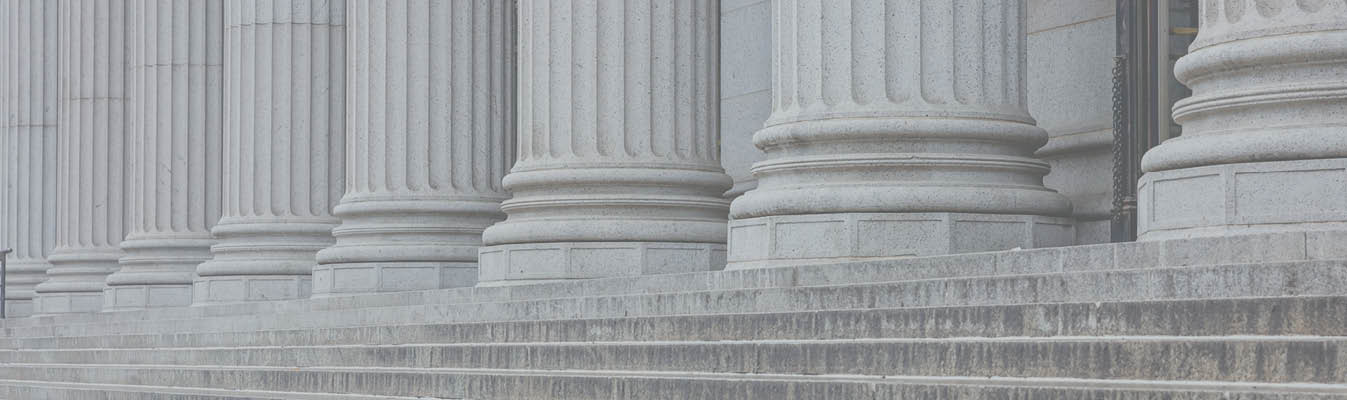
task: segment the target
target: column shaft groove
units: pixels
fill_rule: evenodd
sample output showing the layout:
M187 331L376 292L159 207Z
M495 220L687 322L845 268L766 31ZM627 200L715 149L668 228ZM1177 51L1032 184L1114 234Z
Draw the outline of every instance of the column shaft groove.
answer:
M1181 136L1166 141L1146 153L1141 162L1144 173L1138 185L1138 233L1141 240L1313 230L1347 230L1347 190L1343 184L1347 176L1347 74L1347 1L1204 0L1199 3L1200 27L1188 54L1175 62L1174 77L1192 89L1192 96L1175 102L1173 119L1184 127Z
M102 307L106 276L118 268L118 260L121 256L120 244L127 232L129 207L126 200L127 176L126 159L128 111L127 68L130 29L124 0L60 0L58 21L59 28L58 73L60 96L58 134L56 244L48 260L52 265L44 282L36 286L35 314L99 311Z
M39 0L16 0L0 9L0 55L0 120L0 167L4 193L0 196L0 248L14 249L8 256L5 296L6 315L11 318L31 315L33 311L34 286L43 281L50 266L46 259L55 245L56 201L57 124L59 101L57 63L58 40L57 23L59 7L58 2Z
M223 89L223 0L189 0L185 1L131 0L127 6L133 29L131 49L132 107L129 150L130 173L131 230L122 246L121 269L108 277L104 309L125 309L189 305L192 300L192 285L197 265L210 258L209 248L214 242L209 229L219 220L221 205L221 153Z
M501 218L499 203L508 196L499 182L512 161L514 125L514 1L472 0L445 2L417 2L378 0L348 2L348 124L346 192L334 212L342 222L333 232L337 244L320 252L313 278L314 296L348 292L413 290L472 285L476 280L476 255L482 229Z
M223 217L212 231L220 242L212 247L213 259L198 266L194 291L194 304L308 298L316 252L334 243L330 230L339 222L330 211L342 194L344 177L345 131L345 1L295 0L239 0L225 3L225 89Z
M509 218L485 231L481 280L492 285L547 280L716 269L723 263L727 203L720 196L731 184L719 164L719 112L719 3L714 1L545 1L520 1L520 108L519 159L503 183L515 196L502 204Z
M1055 217L1069 215L1070 206L1066 198L1042 185L1049 164L1032 157L1048 138L1027 113L1025 3L1017 0L865 0L837 1L781 0L773 3L773 110L763 129L753 136L755 145L766 153L766 159L752 167L759 187L736 199L731 209L730 262L734 267L838 258L940 254L1070 244L1070 221Z

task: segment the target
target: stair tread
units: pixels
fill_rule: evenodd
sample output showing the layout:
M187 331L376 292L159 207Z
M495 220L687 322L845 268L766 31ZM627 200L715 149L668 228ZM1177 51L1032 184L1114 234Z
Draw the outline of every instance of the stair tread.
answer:
M638 292L666 292L683 290L690 287L715 288L794 286L834 283L847 284L941 277L961 277L1021 274L1035 272L1083 272L1252 263L1303 262L1336 260L1331 254L1300 253L1294 254L1277 251L1289 243L1305 240L1303 232L1293 235L1279 234L1169 240L1160 242L1136 242L920 257L904 257L842 262L824 262L773 268L600 278L515 286L447 289L413 292L372 293L301 300L228 304L185 308L155 309L118 312L149 317L196 317L212 314L246 315L273 312L299 312L327 309L365 308L378 304L444 303L434 300L496 297L563 298L575 293L624 294ZM108 313L51 316L0 321L0 327L33 326L70 323L85 319L103 319ZM1195 249L1223 249L1227 251L1191 251Z
M67 364L0 364L0 371L9 368L53 369L57 368L101 370L120 372L135 371L172 372L176 371L268 373L289 374L309 373L357 376L390 375L518 377L578 377L609 379L633 378L663 380L766 381L824 382L879 384L895 384L1048 388L1070 388L1167 392L1188 391L1290 393L1347 395L1347 383L1286 383L1183 380L1103 379L1048 377L958 376L887 375L883 376L835 374L726 373L722 372L603 370L540 370L518 369L462 368L335 367L272 367L250 366L105 364L101 365ZM0 379L0 382L24 381L20 379Z
M1094 272L1041 274L837 285L748 289L547 299L384 307L338 311L161 320L135 320L47 327L38 329L8 328L9 337L51 336L40 329L69 332L84 328L162 330L197 324L196 330L205 330L198 325L217 321L222 330L237 324L250 324L240 330L262 330L288 326L323 327L372 325L417 320L449 322L591 318L638 315L686 315L786 311L809 311L830 308L869 308L1111 301L1135 299L1234 298L1280 295L1339 295L1347 288L1347 261L1309 261L1303 262L1247 264Z
M1340 367L1336 360L1347 356L1347 337L1287 336L1276 337L1228 336L1220 337L1105 337L812 340L770 340L651 342L415 344L389 345L259 346L200 348L0 350L0 362L62 365L71 364L284 367L484 368L489 369L559 370L693 371L716 372L893 375L935 375L958 374L1012 376L1048 376L1111 379L1199 380L1326 383L1347 382L1347 366Z
M179 387L152 385L110 384L95 384L70 382L10 380L0 379L0 387L33 387L90 391L105 394L109 392L155 394L164 394L180 396L190 396L194 399L236 399L240 398L278 400L358 400L362 399L375 400L424 400L428 397L377 396L354 394L245 390Z

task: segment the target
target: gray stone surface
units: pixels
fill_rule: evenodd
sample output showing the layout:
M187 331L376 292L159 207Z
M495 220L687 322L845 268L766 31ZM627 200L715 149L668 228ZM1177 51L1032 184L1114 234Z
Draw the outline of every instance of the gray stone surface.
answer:
M730 223L729 254L729 269L759 268L795 264L902 256L923 256L990 251L1014 248L1033 248L1067 246L1075 242L1073 221L1067 218L1017 215L954 213L835 213L830 214L786 215L735 220Z
M1200 267L1155 268L1136 270L1000 275L960 278L924 279L862 284L858 283L815 286L753 288L745 289L509 300L485 298L463 299L446 303L323 311L284 312L274 314L176 319L139 319L127 318L85 324L71 323L7 328L16 337L106 334L138 334L158 332L214 332L228 330L264 330L420 323L474 322L571 318L601 318L711 313L744 313L877 308L964 306L1056 302L1121 301L1141 298L1154 300L1284 296L1326 296L1338 294L1347 279L1347 267L1340 261L1220 265Z
M1148 151L1141 162L1144 171L1139 190L1139 236L1144 240L1257 232L1347 229L1347 194L1343 193L1347 156L1347 138L1341 134L1347 123L1347 95L1341 90L1347 78L1347 3L1315 1L1277 2L1235 0L1218 3L1202 2L1201 27L1187 55L1176 62L1174 75L1193 90L1193 95L1174 104L1174 120L1183 125L1183 134Z
M58 157L57 130L60 104L58 70L59 29L58 25L59 3L42 0L19 0L6 3L0 10L0 25L4 26L0 41L0 53L10 60L0 63L0 184L5 188L0 194L0 249L13 249L7 256L5 314L10 317L24 317L33 313L34 286L42 282L51 265L46 259L55 245L57 201L56 166Z
M0 365L68 364L73 365L209 365L225 367L320 367L425 368L504 370L638 371L657 372L891 376L976 376L1175 381L1246 381L1276 383L1341 383L1347 380L1347 368L1335 361L1347 355L1347 339L1314 337L1294 338L1175 338L1108 337L1066 338L986 338L815 340L678 341L535 343L504 344L498 343L426 344L200 348L25 350L0 352Z
M210 230L220 218L222 179L222 147L224 112L223 64L224 60L224 0L208 0L185 3L173 12L164 12L160 3L150 0L128 0L129 62L130 114L127 139L127 202L130 208L129 231L120 245L123 255L119 260L120 269L107 276L103 308L108 310L191 305L197 265L211 258L210 246L216 242Z
M1042 178L1050 167L1032 155L1048 138L1027 111L1026 4L1021 1L992 1L963 5L934 0L901 3L781 1L773 2L773 110L763 129L755 134L754 143L767 157L752 167L759 186L734 200L731 210L731 242L749 245L742 251L731 243L730 268L764 267L805 258L838 258L862 256L894 256L943 252L978 251L1074 244L1074 235L1039 241L1036 227L984 225L961 230L959 223L907 224L881 223L883 246L865 248L856 239L827 231L839 224L817 224L810 220L886 214L889 220L930 219L930 212L954 215L983 214L988 218L1069 217L1071 207L1067 198L1043 186Z
M515 52L515 1L494 0L433 2L375 0L347 2L347 134L345 194L333 212L342 222L332 231L336 244L317 253L312 279L314 296L472 286L476 283L478 252L484 229L503 218L499 203L509 196L501 181L512 166L516 127Z
M128 149L131 145L128 135L130 80L128 69L131 34L127 2L123 0L73 0L62 2L57 22L61 28L58 59L61 87L58 129L57 198L57 243L47 260L53 265L47 272L47 279L35 287L34 312L40 314L92 312L102 309L106 277L119 268L117 261L122 255L120 244L128 232L130 224Z
M1073 245L1109 242L1109 220L1112 203L1112 132L1111 89L1115 34L1115 2L1107 0L1030 0L1028 4L1028 108L1040 127L1047 131L1050 140L1034 154L1049 163L1052 171L1044 177L1044 185L1060 192L1071 200L1076 235Z
M328 368L256 367L245 369L214 367L144 367L120 366L113 368L65 365L0 365L0 376L12 379L39 378L56 381L77 380L100 384L133 380L191 388L223 383L244 390L332 391L390 396L430 396L438 398L618 398L747 399L804 398L1103 398L1123 400L1164 398L1175 399L1340 399L1346 397L1335 391L1338 385L1294 385L1191 382L1110 382L1098 380L997 378L993 377L907 377L807 376L756 374L646 374L617 371L502 371Z
M1347 371L1335 361L1347 355L1347 259L1310 245L1334 239L1319 232L1080 246L729 271L617 277L501 287L485 287L17 319L0 323L0 387L27 396L84 396L101 391L128 399L214 397L225 387L246 398L328 399L327 394L469 398L709 398L891 396L1153 399L1258 399L1345 398Z
M172 298L147 290L181 283L179 265L202 247L181 241L203 231L201 178L174 172L210 173L210 156L151 153L150 148L199 133L211 114L175 113L183 103L208 105L217 89L180 92L181 82L145 83L185 75L189 83L218 75L215 0L150 9L152 0L59 2L59 139L57 213L50 279L37 289L42 316L0 320L0 398L29 399L868 399L1347 400L1347 230L1335 228L1342 155L1331 130L1340 125L1340 40L1347 2L1202 1L1204 32L1182 73L1199 93L1176 113L1196 135L1167 143L1146 159L1151 217L1147 242L1067 246L1103 240L1107 221L1103 84L1113 18L1109 0L860 1L752 0L553 0L448 2L264 0L229 3L223 87L255 97L225 95L225 119L265 130L230 129L221 153L227 158L223 217L209 239L223 239L199 275L233 285L195 306L144 308L115 296L117 312L54 314L98 308L110 264L129 250L112 288L144 289L135 298ZM751 167L763 185L736 199L732 225L724 224L728 198L754 185L743 135L753 131L769 157ZM337 183L313 169L343 164L348 178L340 207L327 216ZM24 48L30 20L0 29L0 50ZM0 151L0 195L9 195L16 161L13 151ZM346 157L316 136L349 124ZM0 62L0 76L25 69L39 59ZM169 121L168 125L126 130L129 121ZM304 296L307 269L314 263L314 297ZM346 78L320 73L338 58ZM18 208L0 196L0 217ZM1216 186L1191 172L1222 177Z
M299 346L417 343L553 343L607 341L660 341L799 340L904 338L1102 336L1323 336L1341 336L1347 324L1347 296L1317 297L1180 300L1107 302L839 310L737 314L685 315L430 324L416 321L405 324L302 329L292 328L185 333L11 337L0 338L0 349L117 349L163 347Z
M1347 158L1237 163L1148 172L1142 178L1138 188L1138 230L1146 232L1142 239L1148 240L1208 236L1219 236L1297 230L1347 230Z
M732 199L756 186L756 180L751 173L751 164L762 159L764 154L752 144L752 135L762 128L771 111L771 0L738 0L721 2L720 70L721 74L720 95L721 164L734 181L734 186L726 193L726 197Z
M225 2L224 41L229 53L224 67L226 106L221 217L210 233L220 241L211 248L212 259L196 267L192 304L309 298L316 252L332 244L331 230L340 221L330 212L343 193L345 162L345 55L345 1L299 1Z
M67 316L14 319L3 321L3 326L13 328L106 322L239 316L348 310L374 307L409 306L491 300L509 301L575 297L581 293L590 296L825 285L839 285L962 277L967 278L1022 273L1078 272L1145 269L1169 266L1201 266L1232 262L1225 251L1183 251L1187 248L1220 250L1235 247L1256 258L1241 258L1240 262L1278 262L1340 259L1339 255L1322 251L1309 252L1308 243L1322 243L1333 238L1320 233L1292 233L1286 234L1126 243L928 257L880 259L862 262L826 263L779 268L566 281L517 287L465 288L447 290L375 294L293 301L222 305ZM1303 251L1295 251L1295 243L1306 243ZM1291 250L1278 248L1292 243Z
M696 0L673 4L657 0L602 0L584 5L544 0L522 0L519 5L520 24L519 131L518 161L502 183L514 196L500 206L509 217L482 232L480 283L486 285L506 285L548 280L590 278L606 274L665 273L723 269L724 257L716 255L725 242L726 192L733 182L720 165L719 95L720 79L720 1Z

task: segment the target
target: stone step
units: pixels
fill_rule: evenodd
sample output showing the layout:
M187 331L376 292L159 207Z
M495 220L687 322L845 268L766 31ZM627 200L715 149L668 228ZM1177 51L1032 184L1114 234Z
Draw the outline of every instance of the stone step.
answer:
M535 399L552 398L585 399L996 399L1231 400L1347 399L1347 384L1290 384L1190 381L1121 381L1063 378L962 377L791 375L606 371L551 371L361 368L241 368L212 366L70 365L12 364L0 366L0 379L98 384L158 385L182 388L217 387L254 391L288 391L441 398L504 399Z
M511 370L595 370L820 375L998 376L1003 377L1299 383L1347 383L1347 365L1336 362L1347 358L1347 337L1228 336L1212 337L1124 337L975 338L911 339L783 340L650 342L499 343L449 344L124 349L57 349L0 351L0 364L99 364L270 367L433 368Z
M605 318L670 315L692 315L860 309L1153 300L1299 296L1333 296L1347 294L1347 260L1243 264L957 278L941 278L878 283L580 297L498 302L442 304L188 319L182 320L124 320L111 322L54 326L5 327L6 337L85 336L150 333L226 332L439 323Z
M705 315L675 315L640 317L399 325L257 331L145 334L64 337L0 338L0 348L37 349L270 346L437 343L487 343L620 341L809 340L832 339L984 337L1299 335L1347 336L1347 296L1182 300L1126 302L1025 304L1018 305L872 309Z
M33 381L0 380L0 399L16 399L38 400L47 399L70 400L419 400L429 399L425 397L377 396L363 395L266 391L246 391L223 389L199 388L187 388L147 385L94 384Z
M1122 243L911 258L897 258L776 268L578 280L519 286L449 289L443 290L370 294L287 301L245 303L37 317L0 320L0 327L65 325L132 320L188 319L248 315L300 313L381 307L622 295L886 282L926 279L1061 272L1076 272L1184 266L1345 259L1347 252L1337 249L1338 238L1329 232L1304 232Z

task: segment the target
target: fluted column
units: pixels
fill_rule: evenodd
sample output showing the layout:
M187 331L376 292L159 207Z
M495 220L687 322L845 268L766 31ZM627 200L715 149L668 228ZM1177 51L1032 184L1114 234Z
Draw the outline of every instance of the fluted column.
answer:
M519 159L503 183L515 196L502 205L509 218L485 231L480 278L484 285L718 269L723 267L727 201L720 197L732 184L719 165L718 97L719 3L713 0L616 0L576 1L522 0L519 5L520 26Z
M212 247L213 259L198 266L193 304L309 298L316 252L334 243L331 232L339 221L330 212L342 194L345 138L345 0L240 0L226 2L226 34L223 216L212 231L220 242Z
M752 168L760 186L735 201L731 209L730 258L731 268L870 257L942 254L1071 244L1072 238L1069 220L1069 201L1041 184L1049 165L1031 155L1047 138L1026 110L1026 2L1019 0L868 0L846 1L780 0L773 3L773 111L764 128L754 136L754 143L767 157Z
M58 133L56 245L48 259L52 266L47 272L47 280L36 286L35 314L97 311L101 309L106 277L118 268L118 259L122 254L119 245L126 233L125 222L127 211L125 157L127 113L127 55L129 27L124 0L60 0L58 21L59 26L58 75L60 96Z
M133 29L131 46L132 110L129 151L130 173L131 230L122 246L121 269L108 277L104 309L125 309L191 305L192 285L197 265L210 258L211 228L219 219L221 204L222 67L223 59L223 0L130 0L128 10Z
M499 184L510 163L514 122L513 1L488 0L433 1L365 0L348 2L348 120L346 191L335 211L342 224L333 231L337 244L318 253L318 265L313 274L313 296L341 293L429 289L473 285L476 277L476 255L482 229L501 218L499 202L508 196Z
M0 114L0 177L3 181L0 196L0 248L14 249L8 256L5 296L6 317L21 317L31 315L33 311L34 286L43 281L50 265L46 259L55 244L58 92L57 59L57 30L58 2L42 0L14 0L0 8Z
M1184 127L1182 135L1147 152L1142 161L1143 174L1138 187L1138 227L1140 240L1251 233L1314 230L1347 230L1347 2L1338 0L1267 1L1263 0L1200 1L1200 28L1188 54L1176 62L1175 76L1192 89L1192 96L1175 104L1174 119Z

